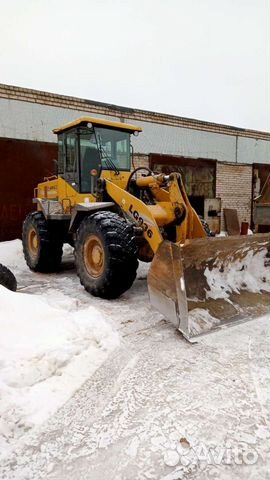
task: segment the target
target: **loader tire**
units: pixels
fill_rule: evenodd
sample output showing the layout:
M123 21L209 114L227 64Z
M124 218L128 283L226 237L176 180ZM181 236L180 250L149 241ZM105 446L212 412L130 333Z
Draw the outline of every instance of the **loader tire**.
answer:
M102 211L85 218L81 223L77 232L75 243L75 261L78 275L81 283L88 292L92 295L107 299L113 299L118 297L131 287L136 277L136 273L138 265L136 244L132 226L115 213Z
M17 282L15 277L11 271L6 267L4 265L0 264L0 285L1 285L12 291L16 291L17 287Z
M22 237L24 255L26 262L30 269L36 272L51 273L59 270L62 257L63 239L57 230L49 226L42 212L34 212L29 214L28 214L23 224Z

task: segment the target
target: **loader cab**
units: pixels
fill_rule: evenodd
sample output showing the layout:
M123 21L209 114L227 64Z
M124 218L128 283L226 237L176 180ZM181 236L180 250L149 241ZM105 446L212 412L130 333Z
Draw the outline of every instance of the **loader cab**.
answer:
M58 174L67 182L79 193L95 193L97 180L100 177L102 170L113 171L116 176L122 171L130 171L131 167L131 146L130 137L132 133L141 131L140 127L109 121L87 117L79 120L53 131L58 134Z

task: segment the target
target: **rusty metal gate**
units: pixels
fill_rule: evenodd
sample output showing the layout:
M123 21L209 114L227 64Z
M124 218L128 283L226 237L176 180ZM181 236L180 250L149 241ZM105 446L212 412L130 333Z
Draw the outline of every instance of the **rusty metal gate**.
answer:
M0 241L9 240L21 237L21 228L23 220L28 212L34 209L32 202L33 190L37 183L42 181L43 177L52 175L54 172L54 164L53 159L57 159L57 144L12 139L0 138Z

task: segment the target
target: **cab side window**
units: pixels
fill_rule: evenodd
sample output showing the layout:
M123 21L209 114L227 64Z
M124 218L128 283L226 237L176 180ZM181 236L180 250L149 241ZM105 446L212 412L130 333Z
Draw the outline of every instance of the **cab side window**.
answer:
M64 172L64 134L60 134L59 136L58 134L58 174L63 174Z
M76 139L75 135L67 135L66 138L66 172L72 173L77 171L77 165L76 144Z

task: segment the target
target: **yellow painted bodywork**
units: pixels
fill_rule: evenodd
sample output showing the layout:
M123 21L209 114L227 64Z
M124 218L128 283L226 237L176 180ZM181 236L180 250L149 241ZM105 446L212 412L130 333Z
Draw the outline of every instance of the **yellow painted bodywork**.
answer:
M117 175L114 171L108 170L102 170L100 177L100 178L109 180L119 187L123 189L126 189L129 177L131 172L127 171L120 171Z
M91 194L81 194L76 191L70 184L60 177L55 177L39 184L35 190L35 197L41 199L56 200L62 205L64 213L71 214L73 208L77 203L84 202L87 197L89 202L96 202L96 197Z
M139 178L136 183L140 187L148 187L156 201L153 205L146 204L138 198L126 191L126 188L130 172L121 172L118 176L114 171L105 170L100 174L106 183L106 190L108 195L130 220L143 230L143 236L155 254L163 239L160 229L171 224L175 224L177 219L176 210L181 217L181 223L176 226L176 243L181 244L185 243L190 239L204 237L206 236L202 225L198 216L191 206L184 188L180 174L171 174L169 180L163 175L158 175ZM37 198L52 200L58 200L62 207L65 214L71 214L73 209L76 204L84 202L97 202L96 195L88 193L80 194L68 183L60 177L53 177L39 184L35 192ZM162 187L166 178L168 186L166 189Z
M176 243L181 244L186 243L189 239L198 238L202 238L206 236L204 229L198 216L190 204L183 185L180 174L170 174L168 191L161 187L164 181L164 175L151 176L142 178L136 181L138 186L148 186L154 197L158 199L155 205L146 204L128 192L118 187L110 180L106 180L106 190L109 195L121 209L124 213L133 222L143 229L143 236L150 246L153 252L155 253L163 240L163 237L159 227L164 227L174 223L176 219L175 211L178 209L182 217L181 223L176 228ZM161 202L158 198L162 198Z
M131 171L116 172L112 170L102 170L100 176L105 182L106 192L109 197L122 211L124 215L133 223L141 228L140 232L145 240L143 248L148 244L152 253L156 252L166 236L166 227L171 225L175 230L176 243L183 244L194 238L206 237L206 235L198 216L191 206L184 188L180 173L174 173L169 176L161 175L150 175L146 177L141 177L136 180L137 188L146 189L151 194L153 201L145 203L141 200L127 191L127 186ZM41 200L54 200L58 202L62 213L71 215L75 206L80 203L97 202L97 195L93 193L78 193L75 188L62 178L54 176L46 179L35 190L35 197ZM119 122L89 117L83 117L54 130L55 134L70 130L74 127L91 123L95 126L101 125L120 130L125 130L131 133L142 131L140 127ZM39 201L38 208L43 208Z
M64 213L68 214L72 214L72 208L77 204L85 201L90 202L96 202L96 195L89 193L79 193L67 182L63 178L54 176L48 178L43 182L39 184L35 190L34 194L36 198L52 200L57 200L62 205ZM100 178L106 179L114 184L121 189L125 189L131 172L121 172L117 175L114 171L106 170L102 170Z
M128 124L121 122L116 122L105 119L99 119L91 117L81 117L81 118L60 127L53 130L53 132L58 134L62 132L83 124L91 123L92 125L99 126L104 126L120 130L125 130L131 132L141 132L142 128L134 125Z

